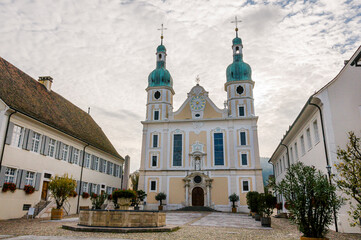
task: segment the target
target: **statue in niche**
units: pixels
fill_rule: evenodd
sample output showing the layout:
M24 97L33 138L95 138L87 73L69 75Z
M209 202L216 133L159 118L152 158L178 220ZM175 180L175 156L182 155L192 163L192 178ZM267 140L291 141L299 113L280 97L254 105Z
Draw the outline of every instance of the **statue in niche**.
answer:
M197 171L201 170L201 161L199 157L196 157L195 160L195 170Z

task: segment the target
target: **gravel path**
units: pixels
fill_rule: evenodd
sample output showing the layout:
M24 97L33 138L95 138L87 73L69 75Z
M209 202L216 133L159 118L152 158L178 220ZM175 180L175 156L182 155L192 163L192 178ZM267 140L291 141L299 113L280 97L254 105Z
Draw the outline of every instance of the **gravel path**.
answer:
M0 221L0 239L2 239L1 235L12 235L3 239L30 240L36 239L45 240L62 240L85 239L105 239L109 238L118 239L152 239L156 240L169 239L175 240L180 239L232 239L256 240L260 239L275 240L283 240L300 239L301 235L295 226L290 224L289 220L272 218L272 229L263 229L259 228L255 229L248 228L232 227L232 224L225 227L204 226L213 221L216 215L220 214L221 218L228 219L230 221L236 220L239 215L240 221L243 225L245 215L235 214L231 215L230 219L228 213L218 213L214 214L204 213L174 213L170 212L167 220L172 223L176 223L176 214L184 214L179 216L188 219L177 225L181 225L181 229L175 232L167 233L130 233L126 234L100 233L75 232L67 230L61 228L66 219L60 222L44 221L44 219L21 219ZM331 239L343 240L350 239L361 240L361 234L346 234L331 232L327 235ZM69 222L74 224L74 216L70 216ZM250 224L254 224L253 219L250 219ZM210 221L206 221L207 216ZM53 237L45 237L47 236L55 236Z

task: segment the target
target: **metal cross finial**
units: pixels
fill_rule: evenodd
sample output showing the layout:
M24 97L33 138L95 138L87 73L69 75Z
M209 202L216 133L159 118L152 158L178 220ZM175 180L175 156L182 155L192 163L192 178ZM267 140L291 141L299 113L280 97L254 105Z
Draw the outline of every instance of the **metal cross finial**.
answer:
M236 37L238 37L238 22L243 22L241 20L237 20L237 16L235 16L235 21L231 21L231 23L235 23L236 27L235 29L236 33Z
M157 30L161 30L161 45L163 45L163 31L168 29L166 27L165 29L162 22L161 27L161 28Z
M199 75L197 75L196 80L197 85L199 85L200 80Z

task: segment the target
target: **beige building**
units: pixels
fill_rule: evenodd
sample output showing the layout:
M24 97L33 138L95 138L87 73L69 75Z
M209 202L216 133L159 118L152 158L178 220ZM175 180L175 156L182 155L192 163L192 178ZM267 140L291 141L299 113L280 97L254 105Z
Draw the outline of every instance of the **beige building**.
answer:
M284 177L289 166L294 163L300 161L308 165L312 165L328 175L327 166L331 166L331 173L337 175L337 171L334 164L338 162L337 155L337 147L345 148L348 141L348 132L353 131L360 137L361 133L361 46L350 59L346 61L344 66L336 77L322 88L310 97L296 119L286 133L270 159L270 161L274 166L276 182L280 182ZM339 212L337 224L338 230L342 232L360 232L360 227L351 228L348 221L349 217L347 213L349 209L349 205L344 205ZM278 196L278 200L284 202L283 196ZM337 192L340 196L344 196L341 192ZM283 204L283 211L286 212Z
M191 89L184 102L178 110L173 111L173 80L169 72L166 68L166 49L163 44L158 46L156 54L156 69L150 73L148 80L146 112L146 120L142 122L143 126L142 148L139 185L139 189L143 189L147 194L145 209L157 209L158 203L154 196L161 191L167 194L166 210L177 209L187 206L205 206L224 211L231 211L231 205L228 198L233 192L241 196L238 205L239 211L247 212L246 195L248 191L263 191L262 171L260 165L257 126L258 117L255 115L253 93L254 82L251 78L251 67L243 61L242 42L238 35L233 40L233 63L229 65L226 72L227 78L224 88L227 93L227 99L224 108L217 107L209 97L209 93L204 88L198 84Z
M54 203L48 190L48 185L51 177L67 173L77 181L76 191L78 196L69 198L69 201L65 204L64 209L68 214L75 214L79 206L91 206L90 198L85 198L81 196L83 192L92 193L111 192L116 188L121 188L121 182L124 160L117 152L111 143L91 116L55 92L51 90L52 78L48 77L41 77L38 82L5 60L0 57L0 167L0 188L3 189L4 183L13 183L17 186L15 192L7 191L0 191L0 219L18 218L24 216L30 207L34 208L38 218L47 216ZM27 195L23 189L27 185L35 186L35 192Z

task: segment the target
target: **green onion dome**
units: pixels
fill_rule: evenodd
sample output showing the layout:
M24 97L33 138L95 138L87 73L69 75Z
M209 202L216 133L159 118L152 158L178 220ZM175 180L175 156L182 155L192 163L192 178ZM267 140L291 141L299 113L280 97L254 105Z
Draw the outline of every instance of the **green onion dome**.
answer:
M173 87L173 80L169 72L164 66L159 66L162 64L157 64L157 68L150 73L148 79L148 87L152 87L165 86ZM160 63L162 62L157 62Z
M157 47L157 52L166 52L166 49L164 45L162 44Z
M233 45L241 44L242 46L242 42L241 38L237 37L232 40Z
M251 77L252 72L251 68L248 63L243 62L242 57L241 55L236 55L235 54L233 63L228 66L226 72L227 82L233 81L248 80L252 80Z

